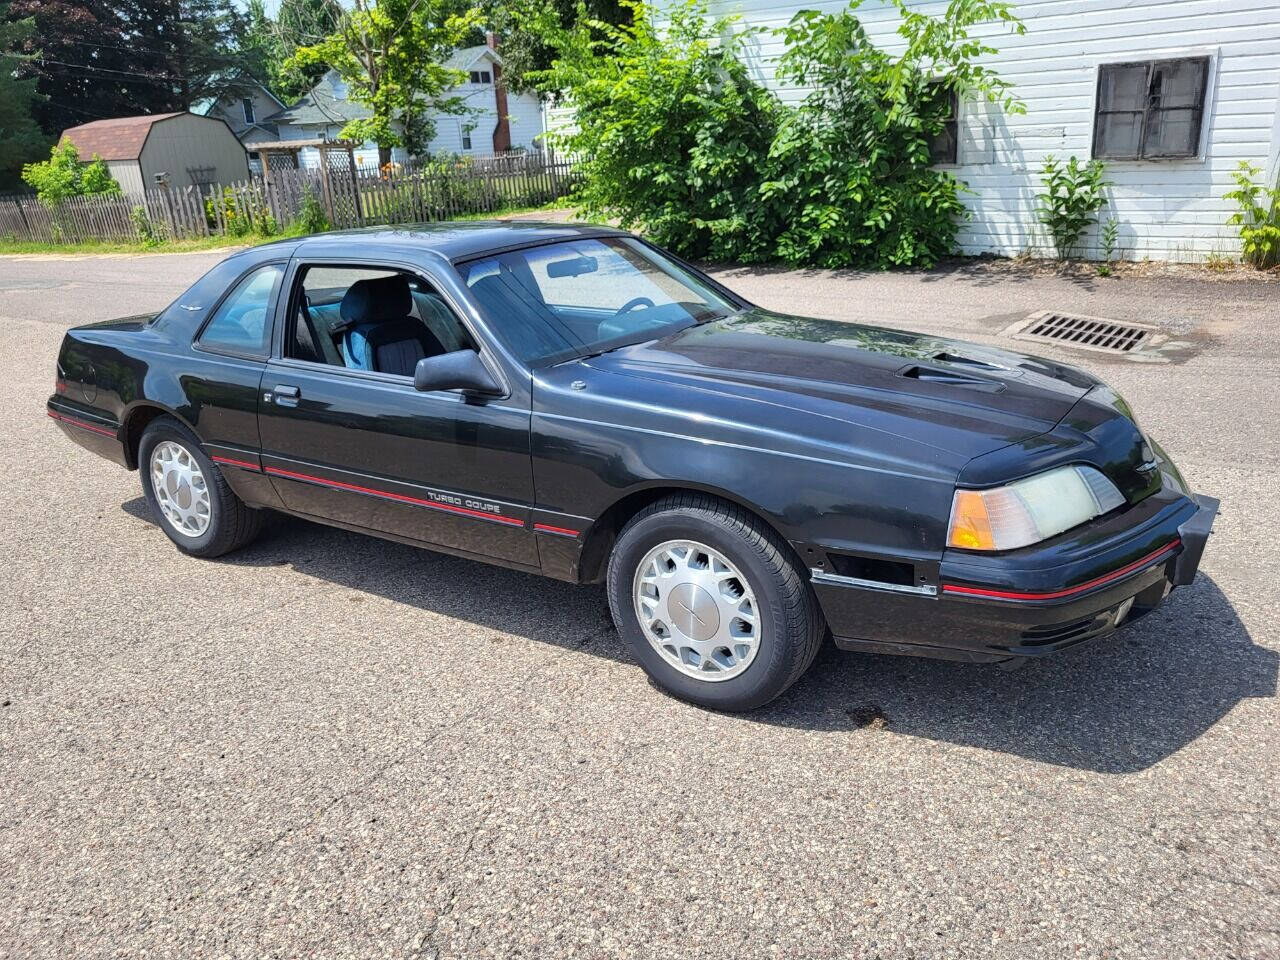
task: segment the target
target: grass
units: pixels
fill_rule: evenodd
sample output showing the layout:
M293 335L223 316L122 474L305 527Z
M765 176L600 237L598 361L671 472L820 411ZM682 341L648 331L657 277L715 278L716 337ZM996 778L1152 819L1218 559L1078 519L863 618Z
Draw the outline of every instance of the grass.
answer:
M255 245L301 234L287 229L271 237L248 236L240 237L220 236L161 242L157 245L147 246L139 242L99 241L59 244L16 240L11 237L0 237L0 255L25 254L160 254L198 252ZM548 204L522 207L502 207L494 211L460 215L450 219L458 221L470 221L487 220L515 215L570 208L574 204L563 199Z
M263 242L255 238L236 238L223 236L168 242L149 247L137 242L109 241L93 241L63 244L55 244L32 241L19 241L9 237L0 237L0 255L7 254L130 254L195 252L242 246L252 242Z

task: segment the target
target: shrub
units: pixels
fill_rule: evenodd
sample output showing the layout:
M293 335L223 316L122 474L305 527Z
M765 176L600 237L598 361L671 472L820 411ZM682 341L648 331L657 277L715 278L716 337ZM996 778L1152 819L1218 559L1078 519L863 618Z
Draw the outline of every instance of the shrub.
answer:
M1110 265L1114 259L1117 250L1119 223L1118 218L1112 216L1106 222L1101 232L1100 245L1103 263L1097 268L1100 276L1110 276L1112 271Z
M739 54L760 30L734 30L734 17L709 18L705 0L686 0L657 16L653 8L634 2L633 24L620 27L586 19L552 39L560 55L551 70L534 76L544 89L562 91L574 107L577 131L558 138L560 146L584 156L585 181L577 196L588 216L614 217L684 256L750 261L777 260L830 267L930 265L952 248L962 210L956 178L931 166L929 139L941 131L952 91L1001 102L1008 111L1022 111L1005 82L975 62L994 49L969 36L973 25L1000 20L1019 33L1024 28L1000 0L952 0L940 17L923 16L896 0L906 50L897 56L874 47L854 13L861 0L832 16L801 10L779 34L785 49L777 68L781 80L811 91L799 105L786 105L752 79Z
M160 245L163 241L163 233L161 227L151 220L144 206L137 205L132 208L130 216L140 242L145 248L152 248Z
M750 203L755 202L762 168L777 126L778 100L750 78L739 54L752 31L733 32L734 17L709 18L706 0L687 0L664 11L665 25L659 30L655 10L641 3L622 2L633 10L633 23L616 25L590 20L582 6L574 27L551 36L559 54L550 71L529 75L548 91L562 91L575 106L575 131L557 140L560 146L583 157L583 182L576 197L588 219L617 218L624 227L642 229L656 242L688 257L730 257L740 252Z
M1038 218L1048 229L1058 257L1064 259L1070 256L1085 230L1097 221L1097 213L1105 203L1104 189L1110 184L1104 179L1104 166L1101 161L1093 160L1082 163L1073 155L1064 166L1050 155L1043 166L1042 179L1046 191L1038 196Z
M271 237L279 232L279 228L264 198L256 188L239 193L228 186L219 194L213 195L205 199L205 217L211 229L216 229L220 219L224 227L224 235L234 238L243 238L251 234L261 237Z
M121 193L119 185L111 176L105 162L95 153L88 164L81 163L76 146L65 139L52 147L49 160L25 165L22 169L22 179L35 190L39 199L48 206L54 206L71 197L97 194L117 195Z
M1280 184L1268 187L1255 182L1262 170L1247 161L1241 161L1234 175L1238 188L1227 193L1224 198L1233 201L1241 208L1228 219L1228 224L1238 226L1242 243L1242 256L1245 261L1258 269L1270 269L1280 264Z
M330 230L331 226L323 206L308 184L304 189L303 198L299 213L294 225L298 232L309 234L324 232Z

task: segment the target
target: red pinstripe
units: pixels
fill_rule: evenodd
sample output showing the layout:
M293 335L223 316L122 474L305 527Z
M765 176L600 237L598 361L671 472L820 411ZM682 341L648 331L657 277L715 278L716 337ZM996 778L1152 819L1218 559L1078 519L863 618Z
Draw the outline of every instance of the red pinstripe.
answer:
M256 472L260 472L259 466L252 463L218 455L211 455L211 459L217 463L229 465Z
M534 523L534 529L539 532L549 533L563 536L576 537L579 535L579 531L572 529L539 523Z
M47 410L48 416L56 420L70 424L113 439L117 438L116 432L93 424L89 423L55 412L52 410Z
M465 515L506 525L523 526L525 522L519 519L492 514L455 505L438 503L417 497L371 488L268 466L264 469L268 474L315 483L324 486L366 494L443 511Z
M1105 575L1070 588L1049 592L1020 592L996 590L950 584L944 584L942 588L944 593L1008 600L1049 600L1075 595L1122 578L1152 563L1157 559L1172 552L1181 545L1180 539L1176 539L1169 544L1125 566Z

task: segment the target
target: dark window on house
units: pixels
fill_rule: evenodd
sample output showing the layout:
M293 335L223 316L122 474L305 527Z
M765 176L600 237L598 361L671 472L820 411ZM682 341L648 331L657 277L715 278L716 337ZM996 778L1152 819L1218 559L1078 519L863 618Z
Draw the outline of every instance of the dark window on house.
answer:
M467 150L472 150L472 144L471 129L468 127L462 127L461 140L462 149Z
M1102 65L1099 72L1092 156L1102 159L1159 159L1197 156L1202 127L1209 67L1209 57L1199 57Z
M943 119L943 128L930 138L930 148L931 162L935 164L948 163L952 164L957 163L958 153L958 96L955 90L946 87L939 82L934 82L929 85L928 95L930 100L926 106L926 115L940 115Z
M470 71L470 81L474 84L487 84L491 83L491 72L486 70L484 71Z
M256 122L253 101L249 98L242 98L241 103L245 123L252 124Z

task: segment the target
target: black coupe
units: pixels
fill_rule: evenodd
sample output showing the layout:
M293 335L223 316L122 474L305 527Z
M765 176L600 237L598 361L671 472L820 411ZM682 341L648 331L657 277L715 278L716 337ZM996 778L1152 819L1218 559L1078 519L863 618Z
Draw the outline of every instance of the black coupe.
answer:
M755 307L698 270L621 231L587 226L475 223L338 233L268 244L227 257L161 313L74 328L64 339L48 413L73 441L141 474L143 491L167 536L185 553L212 558L249 543L268 509L575 582L605 582L616 625L638 662L666 691L710 707L747 710L776 698L806 670L827 633L844 649L1012 664L1099 637L1155 608L1175 585L1192 582L1218 503L1194 494L1119 396L1087 373L1049 361L965 343L847 323L778 314Z

